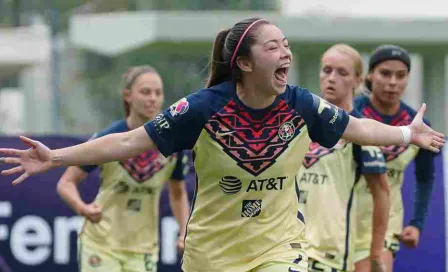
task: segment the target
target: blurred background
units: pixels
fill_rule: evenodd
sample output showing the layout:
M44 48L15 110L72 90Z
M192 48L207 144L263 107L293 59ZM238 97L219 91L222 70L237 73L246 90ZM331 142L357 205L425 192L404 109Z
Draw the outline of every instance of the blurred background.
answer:
M43 141L55 147L78 143L80 139L66 138L90 135L123 116L120 94L121 75L129 66L147 64L154 66L161 73L165 87L165 107L202 87L207 70L206 66L214 37L220 29L230 27L239 20L254 16L267 18L281 27L293 48L294 62L288 83L305 87L318 94L318 77L320 56L331 44L344 42L358 49L367 61L371 51L380 44L397 44L407 49L413 55L410 82L403 99L416 109L423 101L428 104L427 117L436 129L448 134L447 108L448 100L446 56L448 52L448 1L432 0L419 1L383 0L312 0L58 0L0 0L0 132L3 136L2 145L18 145L15 136L20 133L42 136ZM39 203L40 192L29 199L29 193L35 194L36 185L14 190L3 180L4 189L0 189L0 270L9 271L76 271L76 238L73 233L82 221L58 221L57 216L67 219L74 214L63 205L53 190L60 171L39 179L53 179L48 185L45 202ZM441 159L437 171L439 180L436 199L429 213L430 230L424 233L427 244L412 253L401 253L401 271L445 271L445 242L443 169ZM169 227L162 228L162 249L161 265L168 265L162 271L179 271L178 261L172 241L164 237L175 237L172 219L165 202L162 218ZM18 236L13 234L25 217L32 222L31 233L48 233L47 240L35 239L31 248ZM87 191L90 198L94 197L96 182ZM412 185L404 196L412 199ZM407 212L407 217L412 211L412 203L409 199ZM49 251L41 251L43 242ZM50 210L59 205L57 212ZM38 217L28 218L30 214Z
M166 92L166 106L203 86L206 73L206 64L214 36L222 28L230 27L238 20L251 16L264 16L281 26L291 43L295 58L295 68L289 83L298 84L318 93L318 75L319 57L327 47L337 42L345 42L357 48L367 58L372 49L382 43L395 43L411 51L413 58L411 82L405 96L406 101L416 108L423 101L428 102L429 108L427 116L437 129L447 132L447 121L444 121L446 98L446 75L445 62L448 40L448 2L436 0L416 1L393 1L341 0L336 2L328 0L303 1L299 0L93 0L32 0L0 0L0 112L1 132L8 134L21 132L43 134L90 134L122 116L119 94L121 76L127 67L139 64L150 64L160 71L164 80Z

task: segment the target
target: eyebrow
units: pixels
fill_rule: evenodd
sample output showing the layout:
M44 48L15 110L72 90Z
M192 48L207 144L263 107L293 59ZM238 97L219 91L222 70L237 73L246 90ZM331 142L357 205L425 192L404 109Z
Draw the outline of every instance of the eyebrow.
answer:
M270 42L276 42L279 40L273 39L271 40L266 41L263 45L264 45ZM282 42L288 39L285 37L282 39Z

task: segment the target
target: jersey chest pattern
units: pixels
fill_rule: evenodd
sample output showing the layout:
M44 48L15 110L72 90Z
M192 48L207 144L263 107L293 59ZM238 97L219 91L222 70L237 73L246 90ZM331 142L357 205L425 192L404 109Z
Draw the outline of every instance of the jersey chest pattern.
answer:
M332 153L336 150L339 149L343 148L348 144L344 140L340 140L334 147L330 148L326 148L322 146L315 142L311 143L309 147L309 149L302 161L303 166L307 169L311 167L316 163L323 157Z
M289 108L285 101L281 100L276 106L260 119L255 119L242 107L231 101L220 111L213 115L205 126L205 129L212 139L216 141L222 147L224 152L236 162L238 166L255 176L259 175L275 163L277 158L288 148L289 144L300 132L305 123L304 119Z
M381 146L380 148L384 156L386 162L393 161L406 151L411 145L392 145L390 146ZM404 126L408 125L412 122L412 118L408 112L402 109L402 112L395 117L390 123L390 125L395 126ZM382 118L370 107L365 107L362 111L363 115L367 118L373 119L380 122L383 122Z
M165 166L169 159L165 158L159 151L155 150L151 150L142 154L129 159L124 161L121 161L120 164L136 182L141 183L151 178Z

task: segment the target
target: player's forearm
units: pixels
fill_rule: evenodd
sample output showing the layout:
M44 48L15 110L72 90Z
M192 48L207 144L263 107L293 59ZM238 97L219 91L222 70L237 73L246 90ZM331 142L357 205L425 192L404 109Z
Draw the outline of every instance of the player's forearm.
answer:
M53 150L51 152L51 162L53 167L62 166L98 165L113 161L119 161L127 159L140 154L151 148L154 148L154 145L144 129L142 127L135 130L123 133L110 134L100 138L77 145L61 149Z
M424 223L427 213L431 197L433 186L433 179L429 180L417 180L416 187L414 205L414 213L413 218L410 223L410 225L414 226L421 231L423 229Z
M376 121L371 119L358 119L350 116L350 120L346 130L343 135L343 138L352 142L356 143L360 145L371 145L375 146L390 145L396 145L403 144L404 140L402 130L398 127L389 126Z
M372 193L373 202L372 227L372 238L370 254L371 258L379 258L381 254L384 244L385 237L388 225L389 212L390 206L389 190L389 186L387 182L387 177L385 173L381 175L372 175L368 178L368 182L370 189Z
M68 206L76 213L81 215L83 207L87 204L82 200L78 190L77 185L73 182L66 181L61 179L58 183L57 186L57 192L59 195Z
M189 202L187 192L184 190L180 191L182 192L176 193L170 192L169 197L170 195L170 201L171 207L173 214L177 221L179 225L179 235L180 237L184 237L186 229L186 225L188 220L189 214Z

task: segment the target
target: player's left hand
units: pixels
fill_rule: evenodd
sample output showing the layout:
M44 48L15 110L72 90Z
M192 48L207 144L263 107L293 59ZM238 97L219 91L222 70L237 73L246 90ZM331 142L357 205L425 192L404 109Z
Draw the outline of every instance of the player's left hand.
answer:
M185 245L184 240L184 236L179 236L177 240L176 245L178 252L182 255L184 251Z
M445 142L443 134L433 130L427 125L423 121L423 116L426 109L426 104L423 104L415 117L409 127L411 130L411 143L425 149L438 153Z
M413 226L406 226L400 235L400 241L408 248L415 248L418 246L420 233L419 229Z

